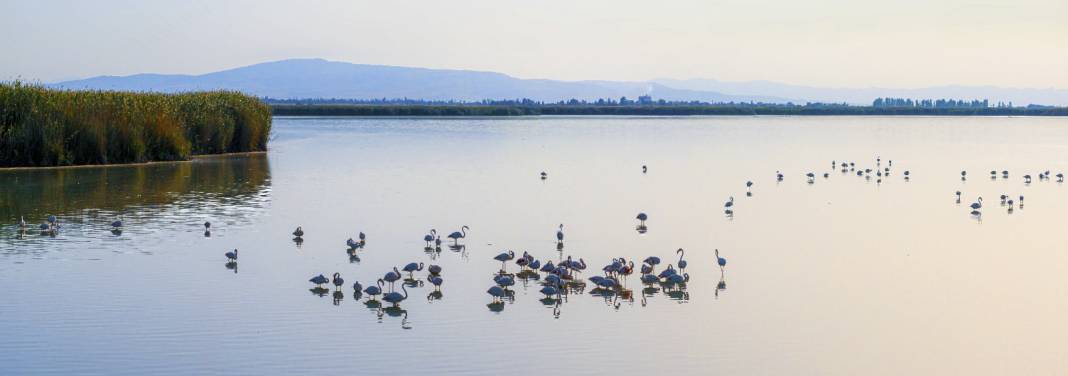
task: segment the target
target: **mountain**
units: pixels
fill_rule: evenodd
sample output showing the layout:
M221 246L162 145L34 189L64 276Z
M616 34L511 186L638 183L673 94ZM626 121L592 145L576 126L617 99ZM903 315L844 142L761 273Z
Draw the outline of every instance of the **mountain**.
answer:
M50 85L57 88L175 92L218 89L236 90L259 96L283 99L292 98L341 98L350 99L405 98L435 100L467 100L528 98L543 101L558 101L572 98L590 100L626 96L632 99L647 94L659 99L676 100L786 102L784 99L758 95L748 96L734 96L706 90L677 89L649 82L579 81L562 81L539 79L520 79L499 73L461 70L451 70L356 64L315 59L293 59L266 63L200 75L177 75L143 74L127 76L102 76L81 80L62 82Z
M822 102L869 104L877 97L980 99L1008 102L1021 106L1028 103L1068 106L1068 90L1048 89L1017 89L986 86L948 86L913 89L863 88L821 88L762 81L731 82L708 79L673 80L665 79L642 82L604 81L563 81L543 79L522 79L495 72L419 68L357 64L316 59L291 59L259 64L200 75L139 74L128 76L106 76L56 83L49 86L61 88L177 92L197 90L227 89L240 91L254 95L282 99L319 98L367 99L397 98L476 101L486 99L513 99L524 98L552 102L571 99L595 100L599 98L618 98L624 96L634 99L641 95L650 95L655 98L676 101L797 103Z
M889 97L923 99L989 99L992 103L1003 102L1011 102L1015 105L1038 104L1068 106L1068 90L1053 89L1005 88L990 86L944 86L910 89L876 88L825 88L786 84L767 81L755 81L733 82L708 79L694 79L682 80L661 79L652 81L662 85L682 89L700 91L715 91L745 96L757 94L793 98L797 98L797 102L826 102L860 104L869 104L878 97Z

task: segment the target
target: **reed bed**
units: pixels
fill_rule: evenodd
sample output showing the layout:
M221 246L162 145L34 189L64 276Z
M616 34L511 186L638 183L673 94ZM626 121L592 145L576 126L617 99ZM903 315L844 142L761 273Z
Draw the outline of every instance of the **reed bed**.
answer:
M59 90L18 82L0 83L0 166L52 166L146 162L187 159L193 155L259 151L266 151L271 125L271 108L257 98L232 91L195 92L172 94L107 91L81 91Z

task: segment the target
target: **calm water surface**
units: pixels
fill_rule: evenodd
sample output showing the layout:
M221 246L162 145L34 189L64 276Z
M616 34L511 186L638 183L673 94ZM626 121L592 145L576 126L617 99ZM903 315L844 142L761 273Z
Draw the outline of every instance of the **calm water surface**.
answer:
M0 172L0 373L5 374L411 374L424 372L478 374L875 374L1068 374L1068 243L1065 239L1068 188L1055 179L1024 184L1022 175L1068 171L1068 118L691 117L684 118L389 119L277 118L270 155L199 159L194 162L143 166ZM485 292L501 264L491 258L504 249L527 251L544 261L570 256L587 260L589 277L615 257L639 260L654 254L674 264L674 249L686 248L690 281L681 289L643 288L635 274L628 281L629 294L604 296L587 286L558 305L542 303L537 281L518 281L513 299L498 307ZM398 308L379 310L345 286L341 296L311 294L310 276L340 272L346 281L366 284L411 261L442 265L445 283L439 296L428 284L406 288L409 296ZM425 252L422 237L431 227L446 234L470 225L464 251ZM894 168L880 183L830 168L832 159L874 169L877 155ZM58 215L63 227L55 236L17 233L18 216L39 225L49 213ZM344 241L362 231L368 235L366 247L350 257ZM1026 196L1025 206L1010 213L998 195ZM567 236L563 252L556 252L555 230L563 222ZM635 214L649 213L647 234L635 232ZM985 196L981 218L971 216L967 204ZM127 223L122 235L112 235L107 224L120 217ZM240 248L239 265L228 267L223 252ZM299 224L307 233L299 247L289 233ZM729 263L721 274L712 251L718 248ZM1011 171L1009 179L989 179L991 169ZM725 216L722 203L734 196L734 216ZM213 222L211 237L203 236L203 221ZM820 176L810 185L803 175L809 171ZM746 198L745 181L756 183Z

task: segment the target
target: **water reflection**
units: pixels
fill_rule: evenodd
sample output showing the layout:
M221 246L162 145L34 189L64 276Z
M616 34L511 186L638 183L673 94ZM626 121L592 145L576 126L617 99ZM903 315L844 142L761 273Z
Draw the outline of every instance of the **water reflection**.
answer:
M90 244L80 248L108 249L103 243L109 238L132 238L138 246L148 247L170 232L195 230L207 218L224 218L237 220L239 225L249 223L251 214L261 211L270 200L270 168L266 154L247 155L197 159L189 162L147 164L143 165L0 171L0 230L9 233L17 232L13 224L20 218L41 220L40 235L49 238L62 237L65 232L76 233L79 241L89 240ZM0 254L33 252L37 253L57 249L38 242L19 231L16 237L0 237ZM122 218L122 227L112 225L116 218ZM211 236L210 229L205 228L205 237Z

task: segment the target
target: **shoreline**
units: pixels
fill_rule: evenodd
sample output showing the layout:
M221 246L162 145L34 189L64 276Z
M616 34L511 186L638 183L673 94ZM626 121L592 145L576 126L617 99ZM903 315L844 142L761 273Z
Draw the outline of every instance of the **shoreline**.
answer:
M0 172L17 171L40 170L67 169L90 168L126 167L137 166L145 166L159 164L163 164L186 163L195 162L200 159L225 158L231 157L267 154L267 151L253 151L249 152L240 152L213 154L195 155L186 160L160 161L154 161L127 163L105 164L66 165L64 166L28 166L0 167Z
M766 104L650 105L569 105L565 104L521 105L463 104L291 104L269 103L273 116L300 117L351 116L387 118L392 117L480 117L503 118L549 116L780 116L1042 116L1051 117L1068 116L1068 107L941 107L884 107L839 105L833 104L778 105Z

